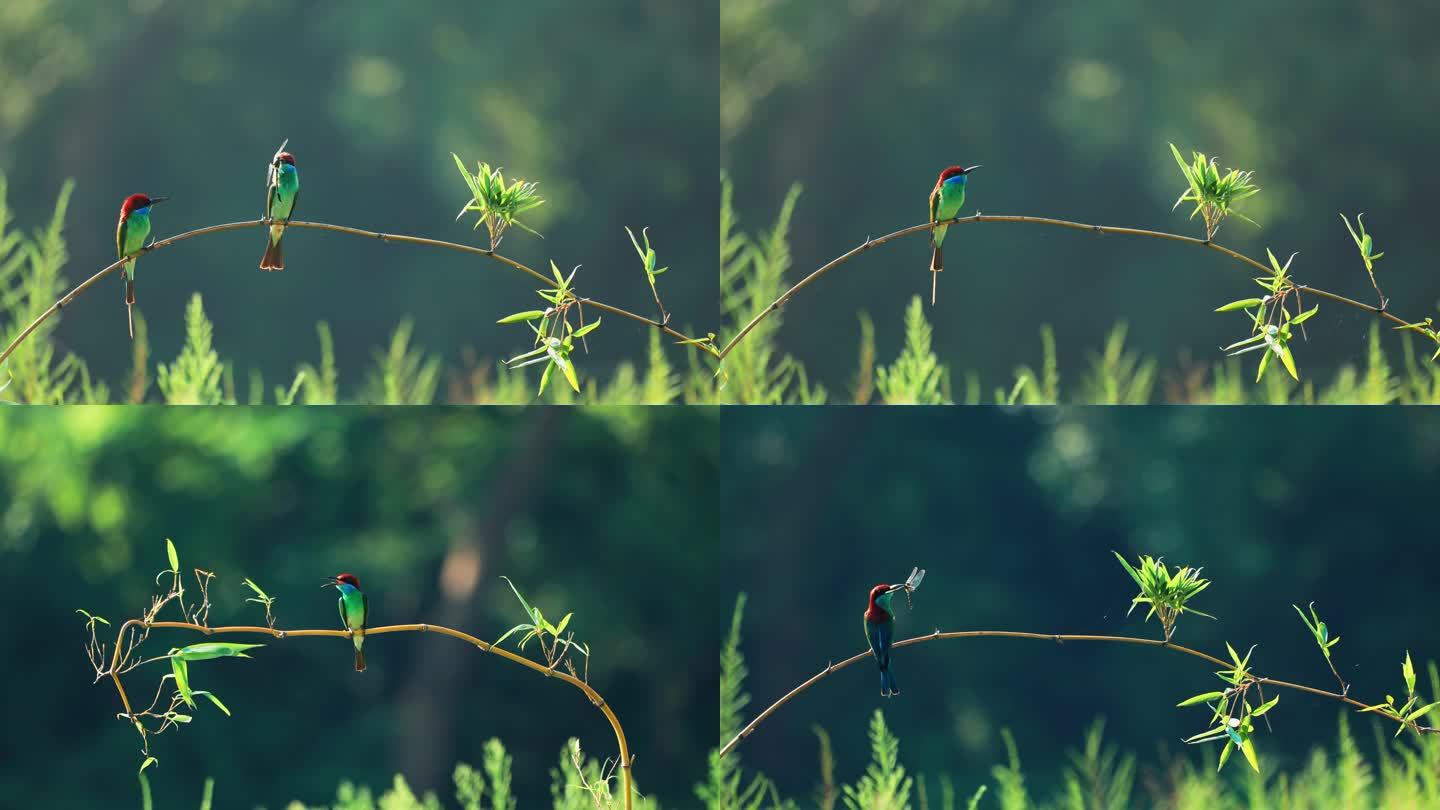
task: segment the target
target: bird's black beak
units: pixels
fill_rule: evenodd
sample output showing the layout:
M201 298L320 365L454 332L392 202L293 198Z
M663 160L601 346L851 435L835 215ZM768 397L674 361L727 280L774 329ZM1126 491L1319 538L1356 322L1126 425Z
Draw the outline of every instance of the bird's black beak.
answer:
M152 206L166 201L171 198L164 196L159 197L150 197L150 203Z
M967 175L977 169L982 167L982 165L976 165L971 167L963 169L962 173Z
M906 585L902 584L896 584L890 586L886 593L892 593L904 590Z
M323 588L329 586L336 586L339 580L332 576L327 578L323 583L321 587Z

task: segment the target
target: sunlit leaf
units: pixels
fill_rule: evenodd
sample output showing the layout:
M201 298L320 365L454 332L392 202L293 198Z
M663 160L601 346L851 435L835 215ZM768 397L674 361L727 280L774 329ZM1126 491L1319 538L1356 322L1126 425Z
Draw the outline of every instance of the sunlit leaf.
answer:
M221 642L212 642L190 645L176 651L174 655L185 661L194 661L207 660L224 657L251 657L244 653L248 650L263 647L263 644L245 644Z
M202 695L206 697L227 716L231 716L230 710L221 702L219 698L209 691L199 690L193 692L194 695Z
M183 701L193 709L195 706L190 685L188 679L188 665L187 660L176 655L177 651L172 650L171 665L175 683Z
M1250 738L1246 738L1240 745L1242 752L1252 768L1256 773L1260 773L1260 767L1258 763L1258 758L1254 749L1253 742Z
M498 320L497 323L501 324L505 324L542 319L546 316L547 312L538 310L531 310L512 314Z

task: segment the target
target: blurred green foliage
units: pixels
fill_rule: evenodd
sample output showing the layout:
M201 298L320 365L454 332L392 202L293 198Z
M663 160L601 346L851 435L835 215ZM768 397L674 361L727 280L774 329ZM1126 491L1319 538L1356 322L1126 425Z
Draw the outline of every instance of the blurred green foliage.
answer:
M1290 607L1314 602L1332 637L1344 635L1332 662L1359 701L1376 702L1387 693L1403 696L1399 667L1408 649L1416 662L1434 661L1436 609L1395 566L1423 566L1422 538L1431 535L1427 496L1440 486L1440 419L1423 410L1067 409L729 410L723 416L721 508L725 544L720 581L747 595L743 642L750 718L827 664L866 650L860 619L867 592L875 583L899 581L916 564L929 570L913 609L897 616L899 638L941 630L1009 630L1163 637L1161 628L1128 611L1138 588L1110 553L1161 555L1169 566L1202 566L1209 581L1198 607L1218 619L1181 621L1175 641L1225 658L1227 641L1242 653L1257 644L1249 665L1262 674L1332 690L1337 684L1315 638ZM973 789L1004 756L1003 727L1024 743L1033 796L1057 790L1066 748L1097 715L1108 718L1106 735L1123 750L1135 752L1139 769L1165 771L1178 755L1203 770L1202 753L1179 744L1201 720L1175 703L1217 686L1211 667L1183 656L1137 648L977 639L920 645L896 651L892 664L903 694L882 704L911 773L947 774ZM800 751L816 751L813 724L829 730L838 781L855 778L867 757L865 726L880 703L873 666L860 664L828 677L774 714L738 750L748 771L774 778L781 796L807 796L817 770L791 767ZM1265 768L1275 774L1297 771L1333 726L1336 703L1286 693L1261 744ZM1372 764L1370 715L1351 715ZM1388 741L1394 724L1375 722Z
M1322 14L1301 0L1254 4L1221 0L1192 15L1162 4L1137 5L1119 0L1042 5L975 0L923 0L914 3L727 0L721 5L720 161L735 182L737 208L748 221L766 222L794 182L807 190L790 223L794 280L863 241L925 220L924 200L941 168L952 163L984 163L970 185L967 211L1050 216L1203 235L1203 228L1171 205L1184 187L1167 142L1219 155L1223 165L1251 168L1263 191L1241 205L1263 228L1233 222L1218 238L1249 256L1297 251L1296 276L1318 287L1370 302L1376 294L1337 212L1366 211L1366 222L1383 234L1386 259L1381 287L1404 318L1435 314L1440 278L1426 268L1440 247L1429 189L1440 179L1440 165L1421 158L1440 134L1440 120L1416 114L1432 106L1431 79L1440 69L1440 55L1426 33L1440 24L1440 7L1391 1L1326 3ZM1131 344L1158 361L1159 379L1210 369L1233 330L1210 309L1253 291L1243 271L1217 256L1166 243L1091 236L1020 225L965 228L957 245L947 245L947 295L930 317L937 356L953 368L974 369L986 382L1004 377L1027 357L1012 339L1048 324L1069 345L1098 348L1116 322L1127 321ZM854 314L864 308L879 324L896 323L912 295L926 291L928 246L918 235L867 254L825 278L787 307L778 346L804 363L812 380L839 391L854 375L854 355L833 348L852 345L862 333ZM1365 362L1370 315L1329 305L1307 324L1306 366L1311 378L1325 380ZM876 330L879 356L897 356L904 336L894 328ZM1061 352L1060 374L1073 378L1086 368L1085 351ZM1399 335L1383 340L1397 366Z
M114 260L114 221L123 196L142 189L175 197L155 223L157 236L261 215L265 161L285 137L302 173L304 193L296 217L457 241L485 239L453 216L467 195L450 153L482 159L538 183L547 204L525 215L546 239L516 233L504 252L531 266L584 264L583 293L635 311L649 311L650 290L631 257L625 227L647 227L666 247L665 301L679 329L715 321L714 242L717 42L717 4L634 0L581 5L553 0L483 8L462 0L427 2L423 10L376 0L295 4L264 0L185 3L174 0L25 0L0 8L0 171L8 175L19 221L28 228L43 222L62 181L79 179L66 221L73 253L65 274L74 282ZM254 269L264 245L259 232L240 231L177 247L142 261L138 291L158 353L170 357L184 335L183 305L195 291L205 295L218 335L239 335L231 351L237 366L288 376L320 320L332 324L340 373L354 378L375 346L406 316L413 316L416 342L435 347L445 362L459 367L468 346L483 366L524 346L525 336L508 333L493 322L530 294L530 282L488 261L319 233L289 233L286 272L267 276ZM129 362L118 288L108 284L67 309L58 336L100 379L117 380ZM599 369L644 356L647 337L639 328L611 332L592 361Z
M213 570L211 623L263 623L264 606L247 603L249 577L271 595L278 627L338 627L333 594L316 588L323 578L345 569L361 576L377 623L433 622L495 639L523 616L501 574L509 575L547 616L575 612L569 626L591 646L590 680L626 726L641 790L668 806L683 806L710 744L720 629L713 483L717 474L718 413L707 409L489 409L154 411L140 408L0 410L0 579L11 612L0 637L14 656L0 679L10 699L45 708L45 717L0 742L0 794L22 806L96 806L134 793L138 745L109 684L94 685L82 648L85 609L115 622L142 612L167 561L164 538L173 537L185 565ZM401 633L367 643L369 672L355 674L343 638L268 643L251 658L206 668L204 686L222 696L234 718L207 709L180 733L162 735L151 746L161 765L147 770L159 807L191 805L207 775L215 778L221 796L243 797L245 805L324 800L342 778L378 788L399 772L420 792L445 785L455 761L477 761L485 739L502 738L514 760L514 791L526 807L547 797L554 752L572 735L596 758L615 755L610 726L578 692L439 637ZM164 665L131 673L128 688L147 702ZM150 645L160 652L196 639L159 630Z

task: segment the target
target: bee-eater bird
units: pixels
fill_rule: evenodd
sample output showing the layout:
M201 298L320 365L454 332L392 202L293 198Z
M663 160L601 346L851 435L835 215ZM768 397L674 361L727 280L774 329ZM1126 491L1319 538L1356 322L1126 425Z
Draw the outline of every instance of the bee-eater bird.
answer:
M881 695L887 697L900 694L894 678L890 670L890 653L893 640L895 622L891 606L894 593L905 589L905 584L892 585L880 584L871 589L867 608L864 614L864 628L866 637L873 655L879 667L881 680Z
M144 194L132 194L123 201L118 220L116 237L118 259L126 259L142 249L151 232L150 214L152 206L165 201L168 197L151 197ZM126 286L125 296L130 335L133 340L133 325L132 308L135 302L134 288L135 258L128 258L123 268Z
M281 239L288 221L293 213L300 187L294 156L284 150L284 143L273 158L268 172L265 215L270 222L267 247L259 265L261 270L276 271L284 269Z
M981 166L977 165L971 167L951 166L943 169L929 198L929 221L933 223L953 219L957 216L965 201L968 174ZM935 303L938 281L938 273L943 271L943 254L942 247L948 226L938 226L932 229L932 307Z
M338 601L339 611L344 626L351 631L355 650L355 671L364 672L366 667L363 651L364 635L368 618L368 597L360 590L358 578L351 573L342 573L328 579L324 585L336 587L340 594Z

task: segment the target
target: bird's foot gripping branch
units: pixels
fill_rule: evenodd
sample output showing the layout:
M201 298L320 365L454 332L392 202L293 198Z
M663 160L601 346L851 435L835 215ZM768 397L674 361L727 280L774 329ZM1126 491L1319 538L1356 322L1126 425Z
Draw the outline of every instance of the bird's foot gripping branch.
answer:
M552 260L549 275L497 252L508 229L512 227L540 236L519 218L545 203L535 182L517 179L507 183L501 170L481 161L473 173L458 156L451 154L470 194L456 218L474 214L474 228L486 227L488 248L422 237L365 230L347 226L295 220L300 184L296 158L282 144L267 167L266 202L261 219L213 225L157 240L152 239L152 208L168 198L132 193L122 202L116 234L117 261L103 268L38 313L25 326L0 322L0 334L13 336L0 354L0 372L18 348L81 294L117 270L124 275L128 329L133 339L136 325L130 313L136 302L136 267L140 257L200 236L246 228L261 228L267 231L266 250L259 269L278 272L286 267L281 251L282 237L289 230L320 230L374 239L386 243L424 246L480 256L496 261L546 286L538 291L542 308L517 312L499 319L500 323L525 323L534 333L533 348L505 362L510 368L544 363L538 397L557 368L577 394L582 390L573 355L577 343L585 350L585 337L600 325L599 314L587 323L586 309L623 318L654 329L681 345L694 347L710 356L719 358L713 335L694 338L669 326L671 315L662 303L657 277L669 268L660 266L647 229L642 229L644 248L631 233L657 313L653 318L579 294L574 287L579 266L564 276ZM14 277L23 267L24 254L6 257L18 244L4 232L9 217L3 202L4 182L0 177L0 299L6 298ZM59 222L55 223L51 237L59 239ZM9 379L0 373L0 386ZM54 292L45 290L46 301Z
M1255 644L1242 656L1227 642L1225 659L1172 642L1178 621L1188 613L1213 618L1194 609L1189 603L1210 585L1198 568L1165 565L1161 560L1142 555L1134 565L1116 553L1116 557L1138 589L1130 608L1145 606L1144 622L1156 617L1163 631L1161 639L1126 636L979 630L930 633L891 643L883 632L879 633L883 644L876 645L875 621L895 623L888 610L888 595L906 587L881 585L872 590L865 624L871 649L831 664L781 697L737 732L717 753L722 759L756 731L758 726L781 707L834 672L872 657L881 665L883 685L894 650L931 641L995 637L1057 642L1095 642L1147 646L1179 653L1217 665L1222 688L1197 694L1179 701L1176 707L1204 707L1209 713L1203 730L1185 739L1186 744L1222 743L1219 765L1221 769L1237 749L1257 773L1261 770L1254 740L1262 723L1269 731L1269 714L1279 703L1278 690L1291 690L1338 701L1359 711L1376 713L1396 723L1396 737L1408 729L1417 735L1440 732L1440 728L1421 723L1440 702L1426 702L1416 690L1416 672L1408 650L1401 665L1404 688L1401 699L1388 695L1383 703L1367 704L1349 696L1350 686L1340 676L1332 661L1332 651L1339 642L1310 604L1308 613L1294 606L1317 645L1340 688L1338 692L1260 675L1251 667ZM886 598L883 610L876 614L877 594Z
M244 602L257 604L264 612L264 625L213 626L209 623L212 585L221 579L215 572L192 568L194 585L189 587L174 542L166 539L167 567L158 573L155 582L163 587L140 616L121 622L111 643L102 640L100 626L112 627L111 621L81 609L88 635L86 650L97 683L107 678L114 684L122 709L116 716L134 727L140 739L140 779L145 784L145 770L159 761L152 751L152 738L191 723L202 708L201 701L229 717L232 711L215 693L201 687L207 665L192 668L192 664L224 658L255 658L266 644L208 640L170 648L162 654L143 655L141 651L154 630L175 630L211 638L219 636L268 636L272 643L298 638L336 637L354 644L357 671L365 671L362 647L366 638L393 633L434 633L450 637L581 691L612 727L618 751L613 770L601 770L602 785L586 786L593 796L609 795L608 782L619 774L626 810L633 806L632 761L624 731L613 709L588 682L589 646L576 640L569 613L556 625L547 621L539 608L529 604L513 583L506 579L529 620L508 630L493 642L448 627L422 623L374 626L371 602L352 573L326 578L340 592L340 629L277 629L273 609L277 601L249 577L241 581L251 594ZM149 665L163 666L168 662L169 672L160 677L149 704L135 702L126 687L126 677ZM521 654L532 640L537 641L543 660L534 660ZM522 631L514 651L500 647L505 640ZM576 654L586 660L577 665Z

